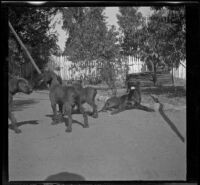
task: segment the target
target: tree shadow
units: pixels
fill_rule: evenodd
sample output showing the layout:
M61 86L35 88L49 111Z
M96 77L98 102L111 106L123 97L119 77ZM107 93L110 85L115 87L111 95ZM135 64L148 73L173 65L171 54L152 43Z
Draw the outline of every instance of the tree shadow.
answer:
M69 122L68 118L60 116L59 115L59 120L58 125L59 123L63 123L64 122L67 126ZM72 119L72 123L75 123L81 125L83 128L84 124L76 120ZM48 114L48 115L45 116L48 117L49 117L53 119L53 115Z
M173 123L165 113L163 110L163 106L161 105L159 109L159 112L162 117L165 121L167 124L168 122L168 124L173 131L177 136L184 144L185 140L185 139L179 131L175 124Z
M147 88L142 90L142 93L147 94L163 95L165 95L169 98L181 97L185 97L186 95L186 91L183 86L158 86L153 88L151 87L152 88Z
M13 103L13 108L12 106L13 111L21 111L26 108L33 104L35 104L39 102L33 99L29 99L27 100L14 100Z
M48 176L45 180L46 181L85 181L85 178L82 176L74 173L64 172L60 172L60 173L53 175Z
M28 121L24 121L18 122L16 123L17 127L21 127L20 126L28 124L35 125L39 124L38 120L30 120ZM9 124L8 128L9 126L9 129L13 130L13 128L12 124Z

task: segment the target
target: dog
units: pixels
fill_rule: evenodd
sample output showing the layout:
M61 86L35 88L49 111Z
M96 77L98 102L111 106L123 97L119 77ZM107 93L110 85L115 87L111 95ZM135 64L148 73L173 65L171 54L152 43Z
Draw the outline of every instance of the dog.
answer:
M136 82L135 86L129 86L128 93L128 94L123 95L119 97L114 96L114 97L109 98L106 102L103 108L99 111L97 112L103 112L108 110L112 110L111 115L116 114L120 112L124 111L128 109L138 109L150 112L154 112L154 110L145 106L141 105L141 97L140 86L140 82ZM113 110L114 109L116 110Z
M9 79L8 83L9 87L8 96L8 105L9 103L8 117L11 121L11 127L15 132L16 133L21 133L21 131L18 127L17 125L17 121L13 113L12 114L13 101L13 97L16 93L21 92L27 94L31 94L33 90L31 86L27 80L23 78L18 78L20 77L13 76L9 74Z
M78 94L79 94L81 101L82 104L86 103L90 105L92 107L93 111L92 113L88 113L88 115L93 117L94 118L98 118L97 105L95 103L95 98L97 94L97 89L96 89L92 87L83 87L83 85L82 80L77 80L73 82L69 83L70 82L64 83L62 80L60 76L52 72L51 75L55 77L59 82L60 84L68 86L73 86ZM72 111L72 114L79 114L80 112L79 107L75 106L78 108L76 110L74 106L73 108ZM58 104L59 108L59 111L62 115L62 104Z
M88 128L89 127L88 123L88 119L87 115L82 106L80 95L77 92L73 86L69 86L63 85L58 81L57 76L53 71L45 71L42 75L40 82L43 81L47 84L49 85L49 96L53 113L53 120L52 124L57 124L57 112L56 107L57 103L59 105L59 109L62 113L63 115L67 114L69 122L67 127L66 132L71 132L72 130L72 109L76 106L74 105L78 106L78 108L83 116L84 120L84 128Z
M97 94L97 89L96 89L92 87L83 87L81 83L75 83L77 84L72 84L72 85L75 89L77 93L80 97L81 101L82 104L86 103L90 105L93 109L93 111L90 115L94 118L98 118L97 105L95 103L95 98ZM76 110L79 111L79 110L80 109Z

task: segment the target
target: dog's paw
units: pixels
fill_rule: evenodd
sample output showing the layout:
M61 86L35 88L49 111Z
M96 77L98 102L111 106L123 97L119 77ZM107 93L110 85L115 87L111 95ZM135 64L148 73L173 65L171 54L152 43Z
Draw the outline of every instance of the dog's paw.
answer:
M72 128L68 128L64 131L67 132L72 132Z
M98 118L98 114L93 114L92 117L94 118Z
M14 129L15 133L20 134L18 133L22 133L22 132L19 128L16 128Z
M54 120L54 121L51 122L51 125L55 125L59 124L59 122Z
M14 132L18 134L22 132L17 126L11 124L10 126L9 124L9 128L13 130Z
M82 126L84 127L82 128L89 128L89 125L87 124Z

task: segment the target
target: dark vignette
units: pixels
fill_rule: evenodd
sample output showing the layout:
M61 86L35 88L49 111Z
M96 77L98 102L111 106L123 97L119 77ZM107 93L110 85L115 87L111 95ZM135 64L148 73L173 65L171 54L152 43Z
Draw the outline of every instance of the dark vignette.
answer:
M187 57L187 182L198 182L199 176L198 177L199 167L199 157L198 153L199 145L199 138L200 106L198 102L200 102L200 92L199 88L197 84L200 79L200 64L199 59L200 53L200 7L198 3L191 4L193 3L185 3L186 7L186 27L187 33L186 37ZM2 147L2 165L3 169L2 170L3 184L36 184L36 182L12 182L8 183L8 133L7 110L8 106L7 99L7 93L8 85L7 81L8 67L8 62L5 60L8 55L8 31L7 6L27 6L27 4L22 2L20 3L12 3L2 4L1 11L1 24L2 28L1 43L2 55L1 53L2 60L0 70L1 68L2 81L3 87L1 92L3 93L3 110L5 111L5 115L3 111L2 135L3 139ZM72 3L72 2L65 4L67 6L141 6L158 5L162 6L167 4L163 2L155 3L157 2L151 2L115 1L105 2L107 1L88 2L86 3L79 1ZM64 6L65 3L57 3L48 3L41 6ZM133 184L133 182L127 182L123 184ZM108 184L108 182L102 183L104 182L98 184ZM37 184L44 184L41 182L37 182ZM168 6L172 6L168 1ZM92 180L91 183L85 183L88 184L93 184ZM184 5L183 1L180 5ZM72 182L75 184L77 182ZM155 184L151 182L150 184Z

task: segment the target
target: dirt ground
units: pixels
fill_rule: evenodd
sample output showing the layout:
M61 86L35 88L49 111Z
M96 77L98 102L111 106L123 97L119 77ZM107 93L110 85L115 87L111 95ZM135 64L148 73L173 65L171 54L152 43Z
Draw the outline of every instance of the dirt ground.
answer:
M9 181L47 181L86 180L91 181L106 180L186 180L186 141L184 144L172 130L158 112L151 113L138 110L129 110L112 116L108 113L100 113L98 119L89 117L89 128L82 128L83 118L81 115L73 115L74 122L72 126L72 133L65 133L65 124L51 125L51 118L52 112L47 91L34 92L30 95L19 94L15 96L15 107L14 112L22 131L22 134L16 134L9 128ZM175 108L169 104L165 112L170 119L176 126L186 140L186 107ZM99 110L104 103L98 101Z

